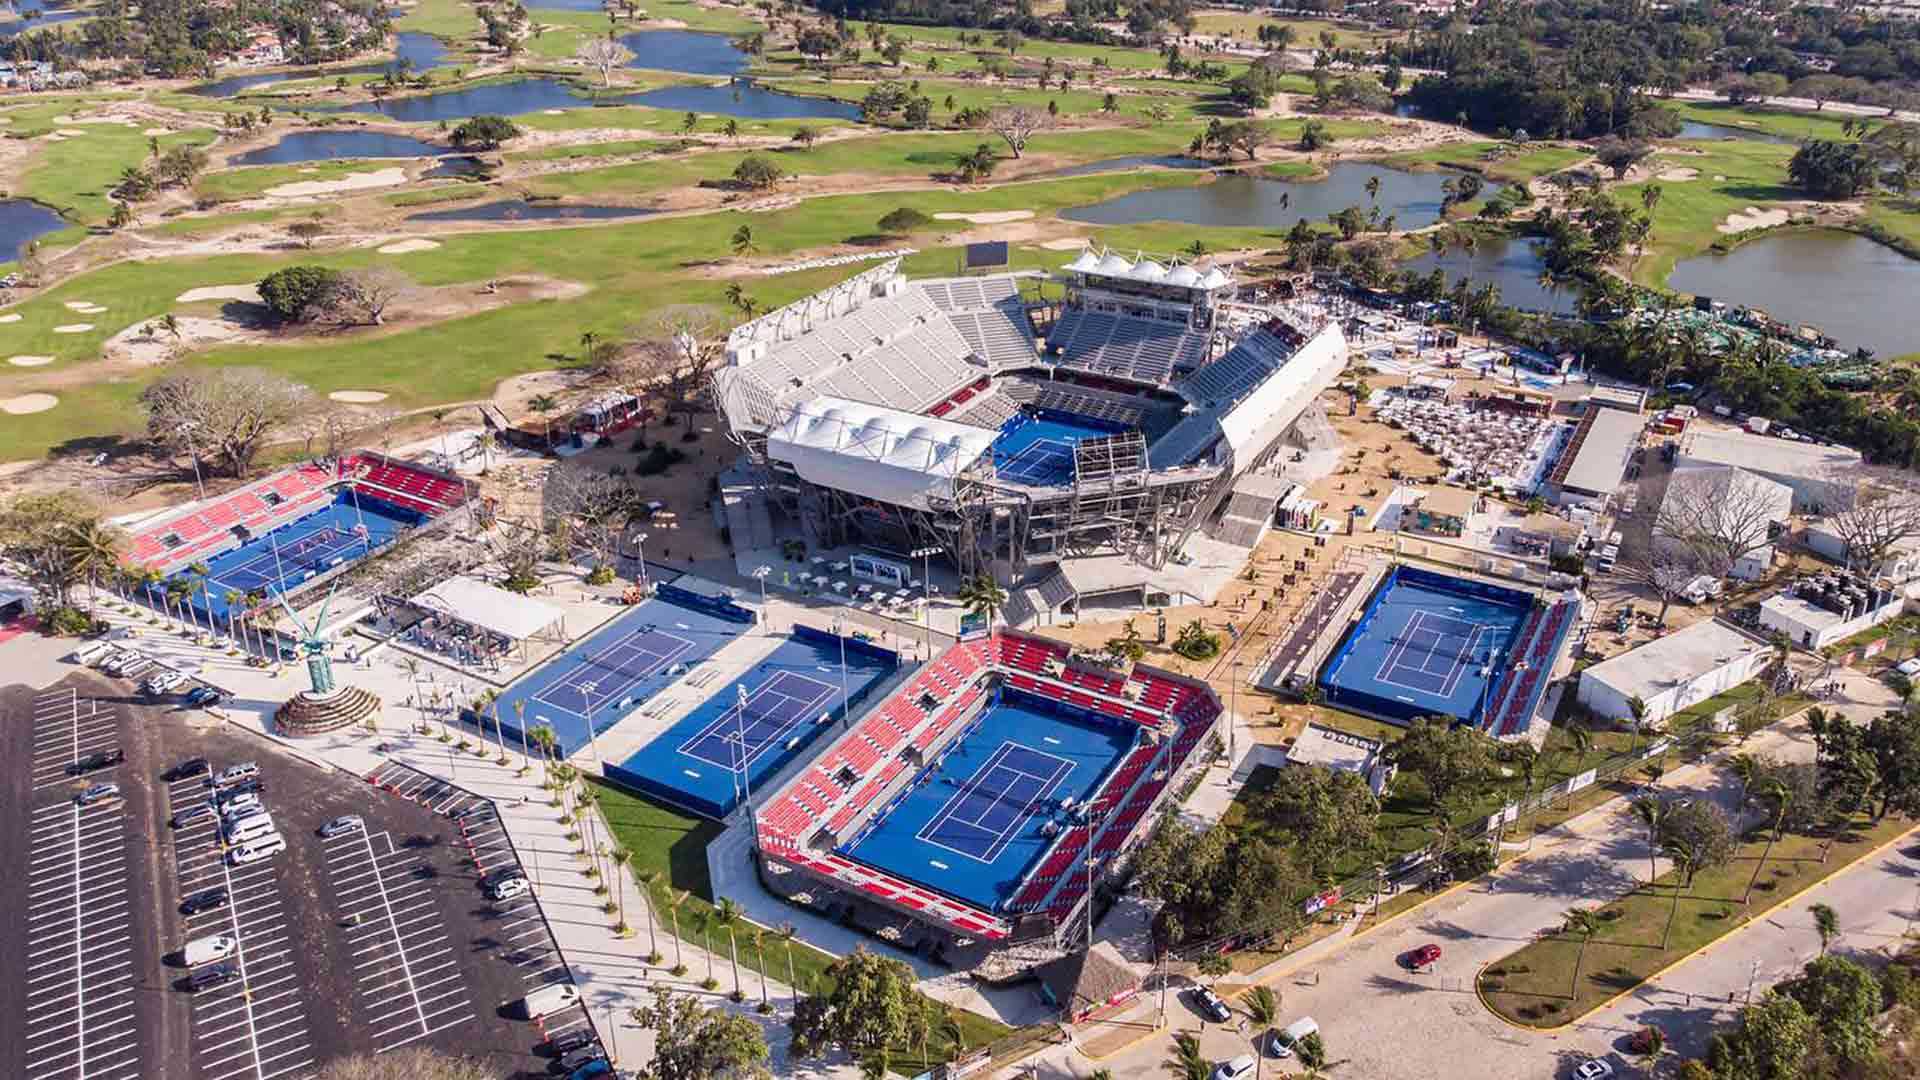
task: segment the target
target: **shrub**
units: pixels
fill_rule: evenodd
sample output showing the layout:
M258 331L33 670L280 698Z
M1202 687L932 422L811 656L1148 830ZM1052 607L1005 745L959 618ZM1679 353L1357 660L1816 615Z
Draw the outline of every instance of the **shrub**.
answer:
M762 155L750 154L739 162L731 175L738 184L751 189L762 190L770 188L777 184L785 175L784 170L777 163Z
M927 228L933 224L933 219L927 214L915 208L903 207L894 210L879 219L878 226L882 232L894 235L908 234L918 230Z
M686 460L686 453L664 443L655 443L635 467L634 472L641 476L657 475L666 472L671 466Z
M455 146L462 149L493 150L521 134L521 130L511 121L504 117L496 115L479 115L466 120L453 130L450 137Z
M43 625L56 636L78 636L89 632L93 625L87 614L82 610L68 606L53 609L43 620Z
M319 266L302 265L289 267L273 272L261 280L257 287L263 301L276 318L284 322L298 322L313 318L328 308L339 293L343 277L339 271Z

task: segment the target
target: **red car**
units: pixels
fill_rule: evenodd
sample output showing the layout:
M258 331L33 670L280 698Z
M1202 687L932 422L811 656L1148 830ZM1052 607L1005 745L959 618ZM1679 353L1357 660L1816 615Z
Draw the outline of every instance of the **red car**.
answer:
M1430 967L1438 962L1442 954L1441 947L1437 944L1428 943L1407 954L1408 967L1417 968Z

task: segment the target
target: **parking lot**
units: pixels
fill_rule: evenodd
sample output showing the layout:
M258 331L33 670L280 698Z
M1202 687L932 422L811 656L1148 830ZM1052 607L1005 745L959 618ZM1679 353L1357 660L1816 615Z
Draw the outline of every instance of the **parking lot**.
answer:
M74 781L68 770L85 755L119 749L120 717L116 710L89 695L82 695L74 683L34 695L33 703L32 789L37 792L53 788L68 788Z

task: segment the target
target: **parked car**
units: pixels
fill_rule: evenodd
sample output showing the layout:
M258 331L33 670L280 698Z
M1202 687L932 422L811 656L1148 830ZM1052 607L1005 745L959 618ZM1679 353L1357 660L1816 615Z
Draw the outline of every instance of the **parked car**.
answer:
M146 693L155 696L169 692L186 682L188 677L177 671L167 670L150 677L147 681L144 688Z
M240 816L249 815L260 810L263 804L258 794L251 792L242 792L221 801L220 812L223 819L230 820Z
M174 765L162 774L162 779L171 782L178 781L206 773L210 767L208 759L201 757L192 757L184 760Z
M225 907L230 899L229 890L224 886L217 886L191 894L184 898L179 908L183 915L191 916Z
M1589 1058L1577 1066L1572 1075L1578 1080L1604 1080L1613 1076L1615 1071L1610 1063L1602 1059L1596 1058Z
M1432 966L1438 962L1442 954L1442 949L1437 943L1427 943L1405 954L1408 966L1415 969Z
M358 815L345 815L331 820L321 825L317 831L320 838L329 839L354 831L364 831L364 820Z
M1318 1023L1309 1016L1294 1022L1276 1034L1272 1039L1271 1052L1275 1057L1286 1058L1293 1056L1296 1046L1309 1035L1318 1034Z
M232 866L243 866L264 860L284 850L286 846L284 838L278 832L273 832L233 847L227 853L227 862Z
M186 695L185 700L188 705L196 707L211 707L221 704L225 699L225 695L221 691L209 686L203 685L195 688Z
M229 962L222 962L197 969L186 977L182 984L189 992L197 992L221 985L239 976L240 972L237 964Z
M267 786L260 780L250 780L218 791L213 798L216 804L223 806L231 801L251 796L257 798L263 796Z
M500 882L517 877L525 877L524 873L518 865L510 865L501 868L486 872L478 879L478 883L482 889L489 889Z
M237 938L222 934L214 934L189 941L182 950L182 959L185 965L193 967L203 964L226 959L234 953L238 946Z
M487 893L488 898L496 902L516 898L529 892L532 885L526 877L516 877L503 880L488 888Z
M522 1010L527 1020L536 1021L576 1004L579 1000L579 990L571 983L554 983L542 986L528 993L521 1001Z
M1225 1023L1231 1018L1231 1012L1225 1002L1212 989L1203 986L1194 988L1191 996L1196 1009L1209 1019L1219 1023Z
M225 786L258 777L260 772L258 764L254 762L246 762L229 766L212 777L208 783L212 786Z
M548 1040L543 1049L548 1055L559 1058L595 1044L598 1040L590 1028L578 1027L556 1034Z
M594 1080L612 1075L612 1065L603 1057L597 1057L568 1074L567 1080Z
M1211 1080L1242 1080L1254 1074L1257 1062L1253 1054L1242 1054L1228 1061L1222 1062L1217 1066L1211 1075Z
M77 776L100 769L120 765L124 760L124 751L117 749L106 751L99 751L85 755L71 763L67 768L68 775Z
M75 802L81 806L88 806L121 797L121 792L117 784L109 782L93 784L75 796Z
M214 808L208 803L196 803L183 808L174 814L170 820L170 825L176 829L182 828L196 821L210 817L214 814Z

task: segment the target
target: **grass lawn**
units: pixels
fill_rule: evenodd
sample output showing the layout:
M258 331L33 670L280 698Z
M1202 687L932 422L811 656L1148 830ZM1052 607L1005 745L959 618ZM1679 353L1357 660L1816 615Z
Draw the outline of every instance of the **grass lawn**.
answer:
M357 173L371 173L392 168L402 168L411 163L411 159L339 159L319 160L297 164L253 166L223 170L203 175L195 183L195 194L199 199L216 203L254 197L271 188L290 183L336 180Z
M85 118L94 99L64 99L6 111L13 121L7 132L9 138L31 138L61 129L85 132L56 142L37 137L31 163L24 169L12 194L30 198L61 211L70 220L85 225L104 223L112 206L107 194L125 168L140 165L150 157L150 140L139 127L120 124L62 123L56 117ZM215 138L212 131L196 130L157 136L161 151L182 145L205 146Z
M677 956L671 938L670 897L677 891L688 893L678 912L680 933L688 943L703 943L702 922L712 912L714 903L705 849L723 830L718 823L681 814L609 784L595 783L604 815L620 844L634 853L632 866L637 876L652 872L661 875L651 886L667 963ZM803 993L821 993L832 989L825 972L833 958L798 941L792 949L794 977ZM898 1049L892 1061L895 1071L912 1076L934 1062L946 1062L957 1048L938 1033L928 1042L929 1062L921 1061L916 1047ZM750 929L743 926L738 933L741 988L751 1001L757 996L762 957L753 944ZM976 1047L1011 1032L1006 1025L974 1013L955 1010L967 1047ZM765 969L771 979L787 981L787 946L775 933L766 935ZM727 989L733 988L723 932L714 941L715 964L712 975ZM645 913L638 910L637 897L629 897L628 922L645 935Z
M1771 134L1793 139L1816 138L1839 140L1844 138L1843 123L1850 118L1843 115L1782 109L1753 105L1736 105L1724 102L1669 102L1665 105L1686 120ZM1857 121L1863 120L1877 127L1879 122L1870 118L1851 118Z
M1518 949L1481 973L1481 998L1504 1018L1523 1026L1558 1027L1577 1019L1618 994L1642 984L1673 963L1782 906L1813 885L1913 827L1911 822L1889 819L1876 826L1862 818L1843 829L1823 864L1820 859L1821 837L1790 834L1766 853L1767 829L1748 834L1729 864L1700 872L1689 889L1680 875L1670 873L1598 908L1604 926L1583 952L1578 938L1554 934ZM1740 903L1757 874L1750 904ZM1671 934L1664 949L1661 942L1671 920ZM1516 933L1548 928L1514 927Z
M313 213L331 214L335 207L296 206L283 209L261 209L198 217L185 217L171 220L163 219L155 224L142 226L140 231L168 237L181 238L215 234L239 226L309 217Z
M1592 155L1583 149L1552 146L1532 147L1495 157L1491 152L1507 144L1488 141L1451 144L1393 155L1380 159L1382 163L1404 168L1414 168L1444 166L1474 171L1494 180L1509 183L1525 182L1566 168Z
M1656 155L1658 166L1697 169L1698 178L1688 181L1650 181L1660 186L1663 194L1654 212L1650 251L1633 268L1633 280L1652 287L1661 288L1677 260L1704 252L1725 236L1716 229L1728 216L1750 206L1766 208L1769 204L1801 197L1801 193L1787 185L1785 167L1795 148L1789 145L1733 140L1703 144L1700 153ZM1613 188L1615 197L1638 214L1645 182Z
M451 42L462 42L480 33L481 25L473 7L461 0L418 0L404 15L394 23L395 30L423 32L439 36Z
M1139 118L1155 103L1169 109L1174 120L1189 120L1211 116L1230 117L1235 112L1222 94L1134 94L1118 96L1116 114L1102 114L1105 92L1094 88L1061 90L1055 85L1042 92L1029 83L1006 83L987 85L972 81L920 79L920 94L933 101L935 123L950 121L953 112L970 108L985 109L1021 105L1042 109L1054 106L1065 117ZM768 87L860 103L872 87L867 84L807 81L768 80Z
M1911 244L1920 246L1920 198L1885 195L1868 200L1865 217L1866 221L1880 226Z
M555 146L534 150L506 152L502 157L511 161L568 160L648 154L671 148L676 144L663 140L619 140L586 144Z
M1255 13L1241 12L1207 12L1196 15L1196 34L1211 36L1230 36L1252 43L1258 42L1258 28L1264 25L1290 26L1295 30L1294 49L1319 49L1320 34L1326 30L1334 33L1337 47L1378 50L1384 43L1404 39L1403 33L1346 27L1324 20L1267 18Z

